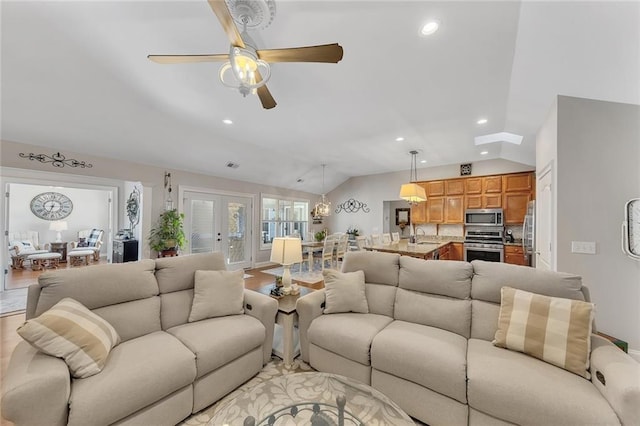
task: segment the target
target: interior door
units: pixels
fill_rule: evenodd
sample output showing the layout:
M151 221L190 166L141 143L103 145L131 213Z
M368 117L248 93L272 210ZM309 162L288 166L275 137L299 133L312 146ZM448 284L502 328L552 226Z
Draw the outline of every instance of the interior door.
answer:
M537 189L538 188L536 211L535 244L536 268L551 270L555 270L555 257L553 243L553 176L553 169L551 166L543 170L538 179Z
M248 197L232 196L201 192L185 191L184 196L185 222L185 229L188 241L188 251L193 254L207 252L220 251L224 254L226 263L229 270L233 270L251 267L252 238L251 205L252 200Z

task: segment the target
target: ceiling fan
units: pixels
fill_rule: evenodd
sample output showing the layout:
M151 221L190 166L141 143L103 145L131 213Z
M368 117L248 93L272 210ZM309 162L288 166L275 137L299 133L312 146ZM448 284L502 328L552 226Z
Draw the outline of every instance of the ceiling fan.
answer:
M224 85L238 89L242 95L257 94L264 109L271 109L277 105L266 85L271 75L269 63L280 62L306 62L337 63L343 58L343 48L337 43L322 45L279 49L257 50L255 43L247 33L247 28L267 27L275 14L275 5L272 0L208 0L208 4L216 15L229 39L231 46L228 54L170 55L148 55L148 59L156 63L167 64L206 62L226 62L220 70L220 78ZM239 32L235 22L243 25L243 32Z

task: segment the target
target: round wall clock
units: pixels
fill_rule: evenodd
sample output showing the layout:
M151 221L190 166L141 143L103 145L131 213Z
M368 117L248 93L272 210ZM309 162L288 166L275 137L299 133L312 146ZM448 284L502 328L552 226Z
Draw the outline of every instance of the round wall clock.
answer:
M623 250L628 256L637 260L640 260L640 198L636 198L628 201L625 205L625 220L622 225L623 235Z
M31 201L30 207L33 214L42 219L54 221L63 219L70 215L73 209L73 203L66 195L54 192L47 192L36 195Z

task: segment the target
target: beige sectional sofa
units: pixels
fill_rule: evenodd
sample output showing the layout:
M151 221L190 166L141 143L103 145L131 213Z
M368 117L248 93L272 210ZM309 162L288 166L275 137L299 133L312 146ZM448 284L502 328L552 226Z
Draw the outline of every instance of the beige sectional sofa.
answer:
M21 342L13 353L3 385L2 414L17 425L172 425L218 400L259 372L265 363L270 359L277 303L272 298L244 289L244 314L223 316L188 323L194 292L194 275L196 270L225 270L225 262L220 252L110 265L101 265L46 273L40 276L39 283L29 288L26 318L37 317L65 297L73 298L110 323L121 337L121 343L113 348L102 371L90 377L79 379L71 377L64 360L40 353L26 342Z
M299 299L297 304L302 358L317 370L345 375L370 384L390 397L410 415L432 426L443 425L640 425L640 369L638 363L608 341L596 335L591 336L591 380L522 353L494 346L492 342L498 326L502 287L506 286L554 297L589 301L589 294L578 276L492 262L425 261L395 254L375 252L352 252L347 255L342 266L342 272L364 271L368 313L351 312L324 314L327 289L311 293Z

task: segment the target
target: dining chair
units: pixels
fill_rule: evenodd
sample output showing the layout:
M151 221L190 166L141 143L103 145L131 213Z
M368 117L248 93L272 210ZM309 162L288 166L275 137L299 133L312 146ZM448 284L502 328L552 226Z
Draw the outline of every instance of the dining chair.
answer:
M382 235L382 244L386 245L391 244L392 238L391 240L391 236L389 233L385 233L383 234Z
M341 235L337 242L336 249L335 259L336 263L336 267L338 267L340 261L342 261L344 257L348 247L349 239L348 241L349 235L345 233L345 234Z
M399 242L400 240L400 234L398 232L395 232L391 233L391 238L392 242Z
M333 266L334 252L335 247L337 240L334 235L330 235L325 238L322 252L321 256L322 266L322 270L326 269L325 268L326 261L329 261L330 268Z
M370 237L370 241L372 246L379 245L381 244L381 239L379 234L371 234Z
M357 236L356 239L356 245L358 250L362 251L366 245L367 243L367 237L365 236Z

